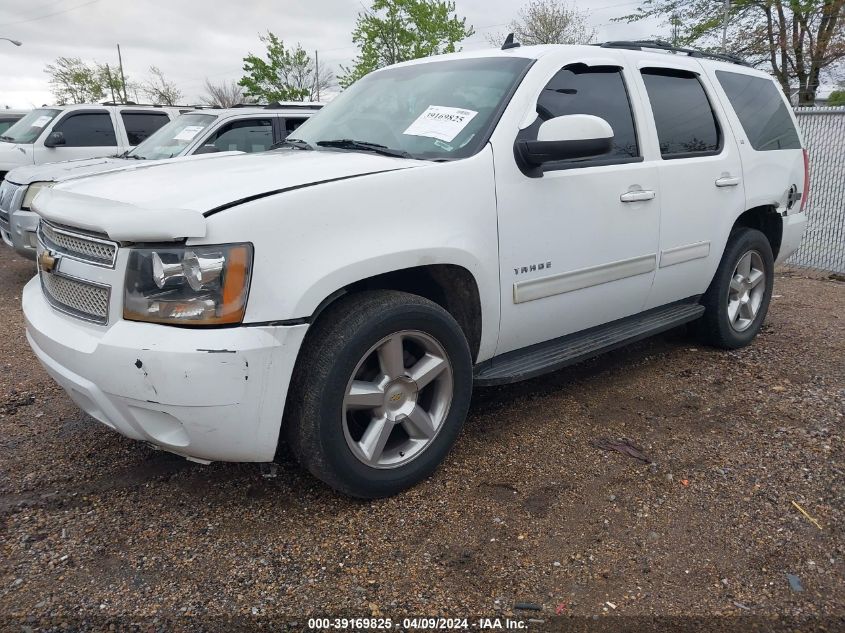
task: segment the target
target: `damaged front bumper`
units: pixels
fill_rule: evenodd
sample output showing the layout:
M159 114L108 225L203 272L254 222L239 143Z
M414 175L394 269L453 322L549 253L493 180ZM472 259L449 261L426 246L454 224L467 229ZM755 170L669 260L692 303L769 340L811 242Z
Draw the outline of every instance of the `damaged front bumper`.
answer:
M308 326L266 326L207 329L182 328L118 320L106 329L57 312L46 302L37 276L25 286L22 299L28 342L45 369L86 413L127 437L150 442L166 450L198 461L231 461L266 462L274 459L286 396L296 357Z

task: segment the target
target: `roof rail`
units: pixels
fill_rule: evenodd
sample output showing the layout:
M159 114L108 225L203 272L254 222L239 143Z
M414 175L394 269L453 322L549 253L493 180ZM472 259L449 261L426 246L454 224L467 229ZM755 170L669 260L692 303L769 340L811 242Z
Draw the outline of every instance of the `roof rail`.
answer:
M197 107L190 104L183 105L179 104L175 105L139 103L130 100L128 101L105 101L100 103L100 105L109 106L136 106L160 108L170 107L175 108Z
M690 57L713 59L745 66L750 65L741 57L729 54L715 53L694 49L675 46L667 42L660 40L634 40L632 41L613 41L596 44L594 44L603 48L617 48L633 50L646 50L650 49L666 51L666 52L686 54Z

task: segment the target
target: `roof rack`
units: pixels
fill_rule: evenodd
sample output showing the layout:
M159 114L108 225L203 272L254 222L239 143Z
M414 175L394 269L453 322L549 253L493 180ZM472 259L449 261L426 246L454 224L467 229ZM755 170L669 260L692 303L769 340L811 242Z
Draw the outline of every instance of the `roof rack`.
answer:
M660 50L668 52L685 54L691 57L713 59L745 66L750 66L742 57L729 54L713 53L705 51L675 46L665 41L659 40L634 40L632 41L613 41L595 44L603 48L617 48L633 50L644 50L651 49Z
M127 101L108 101L100 102L100 105L109 106L138 106L160 108L170 107L175 108L195 107L190 105L178 105L155 104L139 103L129 100Z

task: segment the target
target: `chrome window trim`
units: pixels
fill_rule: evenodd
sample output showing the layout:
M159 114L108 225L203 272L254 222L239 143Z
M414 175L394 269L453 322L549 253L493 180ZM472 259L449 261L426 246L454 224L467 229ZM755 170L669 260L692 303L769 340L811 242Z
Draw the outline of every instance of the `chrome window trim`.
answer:
M37 231L37 236L39 241L44 248L52 252L56 252L69 259L104 268L115 269L119 246L117 242L96 237L89 234L66 229L60 227L47 221L42 219L39 223ZM94 242L114 249L110 262L85 257L73 253L53 242L43 233L42 226L47 226L51 230L75 239Z

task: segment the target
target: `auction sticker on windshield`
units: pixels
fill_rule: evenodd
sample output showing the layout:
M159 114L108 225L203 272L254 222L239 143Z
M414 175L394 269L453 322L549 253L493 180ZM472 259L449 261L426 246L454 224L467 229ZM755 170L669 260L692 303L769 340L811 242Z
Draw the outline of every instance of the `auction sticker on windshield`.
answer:
M43 127L49 123L53 118L49 116L39 116L31 125L31 127Z
M196 125L194 126L187 126L177 134L174 138L174 140L191 141L205 126Z
M404 135L410 135L434 138L447 142L451 142L479 112L466 109L442 106L431 105L404 131Z

